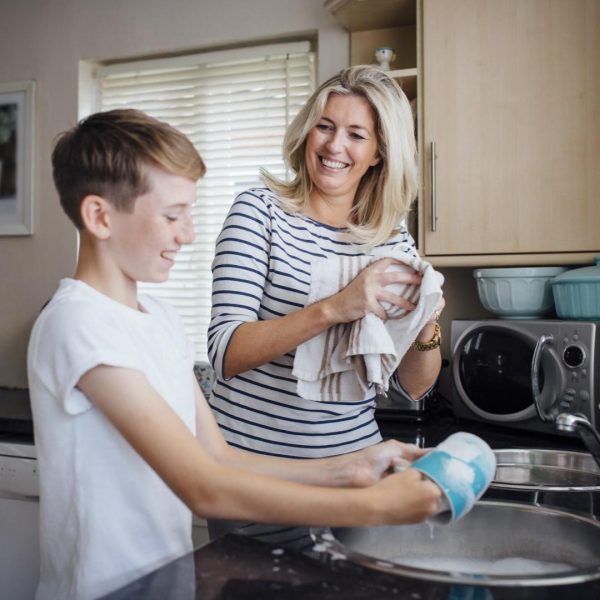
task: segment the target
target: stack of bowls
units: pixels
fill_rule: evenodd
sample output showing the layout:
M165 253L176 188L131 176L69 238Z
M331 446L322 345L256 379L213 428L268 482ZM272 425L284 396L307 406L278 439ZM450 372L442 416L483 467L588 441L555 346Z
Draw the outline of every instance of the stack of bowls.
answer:
M501 318L514 319L535 319L544 317L552 312L554 304L551 282L556 276L568 270L564 267L515 267L513 268L494 268L476 269L473 274L476 281L479 298L484 308Z

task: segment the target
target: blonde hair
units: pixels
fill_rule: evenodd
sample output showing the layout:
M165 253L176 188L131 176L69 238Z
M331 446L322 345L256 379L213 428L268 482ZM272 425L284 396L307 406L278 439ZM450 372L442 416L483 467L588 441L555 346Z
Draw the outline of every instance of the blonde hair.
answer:
M365 173L356 192L350 222L348 226L351 239L368 247L373 247L389 239L415 199L418 187L416 147L413 116L408 99L397 83L381 69L370 65L361 65L345 69L321 85L313 94L289 126L283 142L283 159L295 175L289 183L272 175L265 170L261 170L262 179L266 185L280 196L283 208L291 212L300 212L307 208L312 185L306 163L305 151L307 134L320 120L330 94L356 95L364 98L373 109L380 161Z

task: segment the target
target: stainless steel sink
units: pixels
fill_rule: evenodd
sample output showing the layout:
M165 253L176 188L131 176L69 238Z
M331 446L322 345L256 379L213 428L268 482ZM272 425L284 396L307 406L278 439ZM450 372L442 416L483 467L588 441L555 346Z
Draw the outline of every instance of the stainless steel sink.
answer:
M462 519L450 525L436 526L426 523L416 525L367 528L316 528L311 530L317 552L325 553L332 559L345 559L379 571L427 580L490 586L531 586L573 584L600 578L600 522L586 517L559 510L511 502L481 501Z
M536 449L503 449L494 451L497 463L496 473L491 488L504 489L538 491L589 491L596 492L600 491L600 468L590 454L578 452Z

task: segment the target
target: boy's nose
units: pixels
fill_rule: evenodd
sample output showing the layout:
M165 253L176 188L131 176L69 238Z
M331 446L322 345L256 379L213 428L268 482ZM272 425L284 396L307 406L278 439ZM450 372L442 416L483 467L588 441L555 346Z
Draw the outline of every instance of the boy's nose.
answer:
M178 242L182 245L192 243L195 239L196 235L195 234L193 221L191 215L189 215L182 219L182 225L176 237Z

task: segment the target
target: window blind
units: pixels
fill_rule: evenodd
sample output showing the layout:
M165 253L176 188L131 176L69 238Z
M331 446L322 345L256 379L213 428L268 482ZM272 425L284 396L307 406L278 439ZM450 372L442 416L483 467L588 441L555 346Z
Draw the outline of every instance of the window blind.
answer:
M263 167L280 176L286 176L281 150L285 129L315 88L315 58L308 42L301 42L130 63L120 63L100 67L95 71L99 109L136 108L169 123L187 135L201 154L207 166L207 173L198 185L197 202L192 211L197 240L181 250L167 282L160 284L141 284L140 290L163 299L176 307L194 344L197 362L207 360L206 340L211 308L211 268L215 242L230 205L237 194L249 187L260 184L258 169Z

